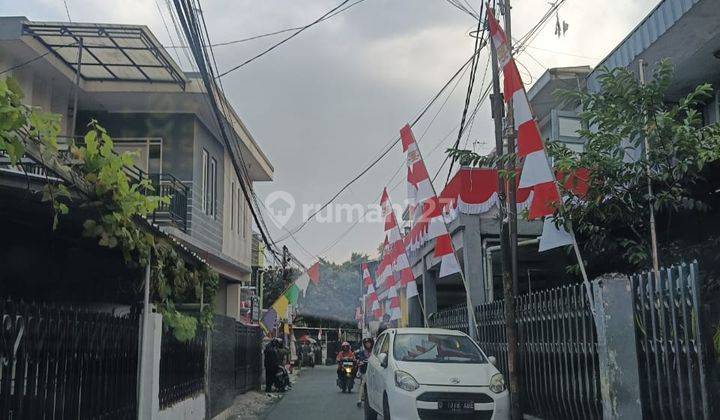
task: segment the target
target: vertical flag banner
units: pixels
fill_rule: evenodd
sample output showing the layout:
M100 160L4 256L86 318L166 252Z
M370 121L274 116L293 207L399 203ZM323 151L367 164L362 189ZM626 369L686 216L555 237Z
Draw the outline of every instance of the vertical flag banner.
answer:
M517 154L523 161L518 188L533 188L533 194L527 216L531 220L542 217L546 217L540 245L546 250L563 245L572 244L581 270L588 299L593 303L593 296L580 251L573 233L565 230L563 226L555 226L553 215L557 206L561 206L562 202L554 173L548 159L537 123L533 117L528 98L505 34L495 17L490 7L487 7L487 17L491 38L496 51L499 65L503 70L504 99L507 104L512 99L514 125L517 135Z
M406 155L406 163L408 167L408 188L410 195L414 196L416 203L411 231L411 236L418 233L413 233L413 229L422 229L420 235L426 235L425 240L435 239L434 257L440 258L440 277L459 273L465 290L469 330L471 337L477 337L477 326L469 286L455 254L451 236L447 228L442 211L442 206L438 199L410 125L406 124L400 131L403 150Z
M498 61L503 70L504 82L504 97L506 104L512 99L514 122L514 127L517 133L517 152L519 157L524 159L518 188L525 188L532 187L534 192L529 209L528 217L532 220L540 217L553 215L555 206L561 201L555 181L555 176L549 164L537 123L533 117L525 89L515 62L508 47L506 35L499 25L490 8L487 8L487 18L493 44L497 51Z

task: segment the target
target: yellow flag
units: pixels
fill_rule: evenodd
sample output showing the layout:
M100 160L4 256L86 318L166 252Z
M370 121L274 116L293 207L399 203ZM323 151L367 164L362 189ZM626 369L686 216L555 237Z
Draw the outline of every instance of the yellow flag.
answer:
M287 311L289 303L288 299L282 294L274 303L271 307L277 312L278 318L283 319L287 319Z

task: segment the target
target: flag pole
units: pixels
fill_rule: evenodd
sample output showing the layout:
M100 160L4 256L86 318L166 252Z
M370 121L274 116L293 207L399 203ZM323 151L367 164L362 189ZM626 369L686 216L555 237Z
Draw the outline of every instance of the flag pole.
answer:
M465 277L462 268L459 272L466 294L466 304L468 315L468 333L472 339L476 340L478 336L477 326L469 285ZM459 262L457 259L457 253L452 238L452 236L441 210L440 216L450 238L450 244L453 254L453 256L456 260L459 267ZM415 141L417 151L424 166L424 158L420 149L419 144ZM439 200L436 190L431 180L428 181L436 198Z
M389 206L392 212L395 219L395 224L398 235L400 239L403 243L403 247L404 253L409 265L410 260L409 256L407 252L407 248L404 242L404 237L400 229L397 217L395 217L394 210L393 206L388 193L388 200ZM416 296L418 298L418 302L421 310L423 319L424 327L428 327L427 319L425 315L425 312L419 293L417 293ZM414 273L413 275L413 280L415 283ZM411 271L413 267L409 267ZM406 295L407 293L407 285L406 287ZM416 287L416 292L417 290L417 284Z

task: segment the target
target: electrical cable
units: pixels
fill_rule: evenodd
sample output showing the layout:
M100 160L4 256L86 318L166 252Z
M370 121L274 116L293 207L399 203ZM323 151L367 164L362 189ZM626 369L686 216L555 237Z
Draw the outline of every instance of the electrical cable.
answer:
M235 40L221 42L210 44L211 47L217 47L233 45L272 36L303 29L303 26L296 26L298 27L293 27L252 36ZM356 1L340 9L320 20L320 22L330 19L360 3L366 0L356 0ZM171 45L164 48L175 49L188 48L186 45Z
M298 30L289 36L271 46L258 54L238 65L233 67L218 75L217 78L221 78L230 73L237 70L269 53L298 35L307 29L324 20L332 13L338 10L351 0L343 0L341 3L314 21ZM366 0L358 0L358 2L364 1Z
M10 67L0 71L0 75L4 74L11 71L21 68L43 58L44 57L54 52L53 50L49 50L44 53L38 55L26 61L16 65ZM56 48L64 48L68 47L77 46L76 42L68 44Z
M468 85L464 107L462 114L460 126L454 148L458 147L465 128L465 122L471 99L475 80L475 75L477 71L477 67L479 60L477 55L474 55L474 59L471 66L472 68ZM485 37L486 31L485 25L482 24L483 20L482 19L485 3L481 0L481 5L476 32L474 50L476 53L484 47L483 42ZM455 160L454 156L451 160L445 185L449 182Z
M391 140L384 150L371 163L345 184L328 200L318 209L299 225L291 230L295 234L304 227L314 216L318 214L329 205L351 185L363 176L379 162L393 149L396 144L400 142L399 136ZM435 95L421 112L410 124L411 128L425 115L432 105L471 62L477 52L468 59L442 87L439 92ZM278 242L284 241L288 237L281 237Z
M242 171L239 166L237 157L227 134L225 125L215 96L216 86L212 73L212 67L207 65L209 62L206 50L202 46L202 36L199 29L199 24L195 15L195 11L192 3L187 0L173 0L179 20L185 34L186 39L194 57L205 86L205 89L222 135L225 144L231 156L231 162L238 177L241 177ZM274 252L271 242L261 226L256 210L250 204L249 208L262 237L263 241L271 252ZM247 202L250 203L251 199L248 187L243 181L239 183Z

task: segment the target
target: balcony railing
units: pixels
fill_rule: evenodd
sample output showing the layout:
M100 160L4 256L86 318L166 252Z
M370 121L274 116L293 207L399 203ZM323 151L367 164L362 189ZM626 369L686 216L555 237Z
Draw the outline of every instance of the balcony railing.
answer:
M154 213L153 218L154 223L162 224L166 223L173 224L184 232L187 232L187 224L188 196L189 188L171 174L164 173L162 174L150 174L149 178L155 190L154 194L165 197L169 197L169 203L162 203Z
M146 191L147 194L169 197L170 201L168 204L162 203L158 209L151 215L151 221L156 224L171 224L186 233L188 227L187 218L189 188L179 180L169 173L155 174L148 174L141 168L134 165L124 167L125 174L130 178L131 183L137 183L148 178L153 186L153 191ZM39 162L27 157L22 158L15 166L11 164L7 155L0 153L0 170L22 173L30 176L55 178L55 175ZM73 160L67 149L69 137L58 137L60 152L60 157L68 166L73 166ZM82 137L74 137L76 144L82 142Z

